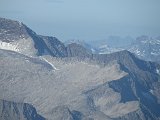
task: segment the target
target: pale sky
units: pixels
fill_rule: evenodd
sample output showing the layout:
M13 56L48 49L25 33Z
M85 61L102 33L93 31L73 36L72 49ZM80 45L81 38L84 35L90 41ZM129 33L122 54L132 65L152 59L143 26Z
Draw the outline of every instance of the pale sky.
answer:
M3 17L21 21L32 29L37 33L43 35L55 36L56 37L63 41L71 39L88 40L96 40L108 38L106 37L110 35L129 36L133 36L133 37L141 35L145 35L156 36L160 35L160 0L0 0L0 17Z

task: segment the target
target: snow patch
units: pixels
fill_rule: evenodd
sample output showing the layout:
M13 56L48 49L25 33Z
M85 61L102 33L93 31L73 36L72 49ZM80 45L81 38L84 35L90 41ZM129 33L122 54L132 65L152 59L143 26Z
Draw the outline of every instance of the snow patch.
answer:
M60 70L58 69L50 62L46 59L44 58L43 58L42 59L52 66L54 70Z
M22 27L23 26L22 22L18 22L19 26Z
M149 90L151 94L153 94L153 90L151 89Z
M92 53L95 53L97 51L95 49L91 48Z
M17 45L14 45L10 43L0 41L0 49L10 50L18 52L19 50L17 47Z
M102 49L108 49L110 47L107 45L103 45L98 48Z
M136 50L137 55L140 55L140 51L141 50L137 49Z
M156 52L151 52L151 56L152 55L158 56L160 54L154 53Z
M159 74L160 74L160 73L159 69L156 69L156 73Z
M141 43L147 43L147 41L146 40L142 40Z

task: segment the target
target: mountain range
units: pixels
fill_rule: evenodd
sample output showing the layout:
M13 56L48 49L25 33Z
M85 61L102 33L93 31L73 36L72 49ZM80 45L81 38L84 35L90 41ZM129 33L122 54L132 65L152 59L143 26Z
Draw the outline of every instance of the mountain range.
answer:
M75 43L70 43L66 45L54 37L44 36L37 34L21 22L16 21L3 18L0 18L0 120L45 120L43 119L51 120L160 120L160 65L156 62L142 60L129 51L125 50L120 51L109 54L101 54L93 53L91 49L87 49L83 45Z
M89 44L91 46L87 48L89 48L93 49L95 53L100 54L108 54L124 50L127 50L134 54L141 59L149 61L160 62L160 37L151 37L143 35L141 36L136 38L135 40L130 37L123 38L123 39L117 36L112 36L110 37L106 40L102 40L94 42L90 41L89 41L85 44ZM86 47L88 46L83 46ZM83 43L82 45L84 45Z

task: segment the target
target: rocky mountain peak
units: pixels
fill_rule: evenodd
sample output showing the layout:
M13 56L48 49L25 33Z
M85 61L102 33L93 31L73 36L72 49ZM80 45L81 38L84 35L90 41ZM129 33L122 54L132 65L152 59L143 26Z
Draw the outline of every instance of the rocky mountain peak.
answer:
M79 44L75 43L72 43L68 45L67 48L68 57L78 57L83 59L84 58L90 58L92 54L92 52L86 49L86 48Z
M0 18L0 48L4 49L11 50L28 55L34 56L47 55L51 55L57 57L63 57L67 56L66 51L66 49L63 43L58 40L57 38L53 37L38 35L32 30L28 27L22 23L17 21L12 20L3 18Z
M23 23L16 21L8 19L2 18L0 18L0 34L1 32L0 36L0 40L6 42L11 42L15 40L21 39L25 39L29 37L28 33L27 32L26 27Z

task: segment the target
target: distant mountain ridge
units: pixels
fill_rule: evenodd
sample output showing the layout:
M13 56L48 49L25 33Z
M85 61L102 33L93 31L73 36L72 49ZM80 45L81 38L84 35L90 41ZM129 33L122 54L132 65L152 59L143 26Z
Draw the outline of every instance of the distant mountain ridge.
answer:
M134 43L133 44L133 45L128 48L128 50L134 53L142 59L151 61L155 61L159 62L160 60L160 39L159 37L153 38L151 38L147 36L140 36L142 37L138 37Z
M119 40L119 38L118 37L114 37L113 36L114 40L113 42L112 39L100 41L96 41L93 45L97 47L95 47L96 53L103 54L108 54L124 50L127 50L133 53L141 59L143 59L149 61L160 62L160 37L154 37L144 36L145 35L138 37L134 40L131 41L128 37L129 42L130 41L127 45L127 43L123 42L123 40ZM92 42L89 42L87 43L92 45L92 44ZM121 41L121 44L118 43ZM127 38L125 39L126 41L127 39ZM124 46L123 44L124 43Z

